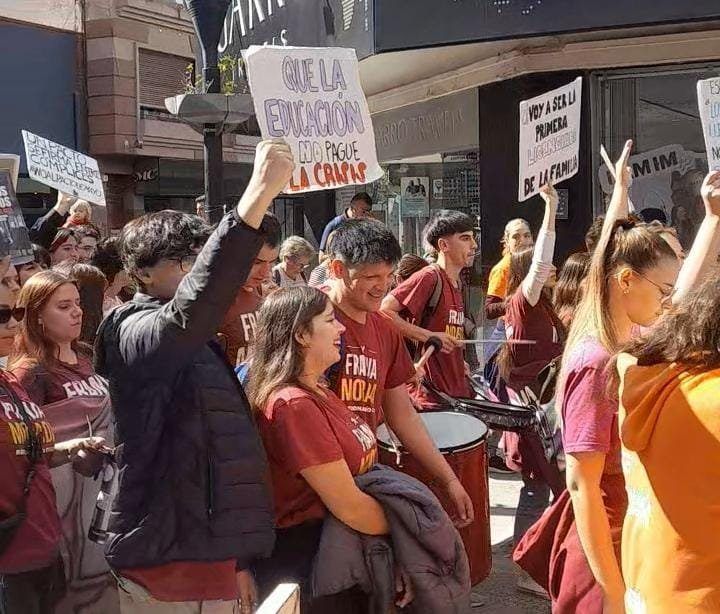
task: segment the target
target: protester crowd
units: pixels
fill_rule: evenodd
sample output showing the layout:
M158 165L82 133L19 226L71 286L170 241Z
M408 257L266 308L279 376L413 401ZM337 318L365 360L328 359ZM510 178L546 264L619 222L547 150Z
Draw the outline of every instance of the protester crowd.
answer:
M324 230L319 252L303 237L281 239L279 222L267 210L290 178L295 163L287 145L264 140L258 147L252 177L240 201L212 229L202 217L173 211L147 214L128 223L117 237L102 239L87 203L60 194L56 206L30 228L35 259L22 265L0 260L0 467L0 613L251 612L283 581L300 584L303 612L469 612L472 582L481 564L473 525L488 533L488 518L478 506L478 482L451 462L425 418L458 407L449 401L484 398L507 414L533 402L546 416L556 448L548 455L541 431L491 425L498 445L491 465L519 472L522 482L513 532L520 589L546 596L557 613L719 612L720 608L720 501L716 492L720 446L720 280L720 172L709 173L701 189L706 214L693 240L685 228L644 221L628 209L630 141L615 165L616 184L606 213L588 231L586 247L555 268L557 193L551 185L543 187L544 218L536 235L524 219L510 220L504 232L502 258L491 272L483 311L495 323L483 373L470 373L464 354L473 332L461 274L479 256L475 219L454 209L434 212L422 234L434 261L403 253L392 231L371 217L372 199L362 192ZM379 441L388 435L419 468L417 476L397 462L379 463ZM485 464L474 471L486 485Z

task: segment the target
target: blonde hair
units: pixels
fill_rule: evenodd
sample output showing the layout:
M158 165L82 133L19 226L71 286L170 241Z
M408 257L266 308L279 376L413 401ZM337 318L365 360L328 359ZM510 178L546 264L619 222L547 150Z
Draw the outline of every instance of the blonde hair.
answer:
M315 254L315 248L305 239L299 236L290 236L282 243L279 255L281 261L286 258L301 258L306 257L311 259Z

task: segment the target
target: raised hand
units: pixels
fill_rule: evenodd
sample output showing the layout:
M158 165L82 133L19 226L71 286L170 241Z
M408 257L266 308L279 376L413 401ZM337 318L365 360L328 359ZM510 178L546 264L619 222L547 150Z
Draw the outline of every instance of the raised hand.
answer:
M701 194L705 207L706 215L711 215L720 216L720 171L713 171L706 175L701 188Z
M256 183L258 188L264 193L273 194L273 197L280 193L290 180L295 166L292 151L286 143L277 141L265 140L259 143L256 149L254 168L252 177L250 181Z
M540 195L544 201L547 206L553 208L556 212L559 202L559 197L557 192L553 185L548 183L544 185L540 188Z
M632 151L633 144L633 140L627 140L625 144L622 152L615 165L615 174L616 180L626 191L630 187L632 180L632 172L629 166L629 158Z

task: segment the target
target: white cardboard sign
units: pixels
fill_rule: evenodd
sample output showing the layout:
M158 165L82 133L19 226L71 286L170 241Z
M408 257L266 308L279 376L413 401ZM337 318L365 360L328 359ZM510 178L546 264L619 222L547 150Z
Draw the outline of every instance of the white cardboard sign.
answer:
M32 133L22 130L25 147L29 177L65 193L88 201L93 204L106 205L102 181L97 161L91 157Z
M547 183L556 184L575 175L579 166L579 145L582 78L578 77L571 83L520 103L519 158L519 185L518 200L522 202L539 193L540 188Z
M697 87L698 103L708 159L708 167L710 171L720 170L720 77L697 81Z
M366 99L360 84L357 57L354 49L265 46L252 45L244 54L247 73L257 118L263 138L283 139L291 147L297 167L285 192L296 193L337 188L348 185L364 185L379 179L383 173L377 159L374 133Z

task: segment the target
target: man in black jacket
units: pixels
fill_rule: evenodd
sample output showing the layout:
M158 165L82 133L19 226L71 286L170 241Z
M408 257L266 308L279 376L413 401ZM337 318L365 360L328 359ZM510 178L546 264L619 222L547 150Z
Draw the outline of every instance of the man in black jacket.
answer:
M246 398L222 352L212 339L249 271L264 240L261 224L265 211L290 178L294 165L288 146L264 140L257 148L253 175L237 207L226 215L202 248L207 227L198 217L171 211L150 214L128 223L120 238L124 266L141 289L130 303L115 310L102 325L96 341L96 371L108 378L115 416L119 491L112 508L106 556L119 581L122 612L202 611L202 603L213 602L213 612L233 612L239 596L242 612L250 611L255 597L250 569L255 558L269 556L273 545L273 516L268 487L265 482L266 462Z

